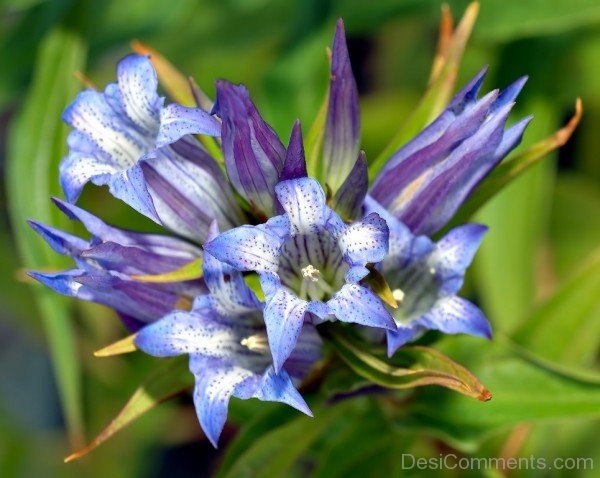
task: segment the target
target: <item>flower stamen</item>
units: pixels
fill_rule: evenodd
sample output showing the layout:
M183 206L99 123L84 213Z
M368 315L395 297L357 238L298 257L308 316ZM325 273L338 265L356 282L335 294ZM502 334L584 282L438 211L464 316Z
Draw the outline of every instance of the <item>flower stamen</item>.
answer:
M318 282L321 275L320 271L313 266L314 265L309 264L307 267L301 269L301 273L304 279L308 279L312 282Z
M257 352L267 352L269 349L268 340L266 334L256 334L251 336L244 338L240 341L241 345L247 347L250 351Z

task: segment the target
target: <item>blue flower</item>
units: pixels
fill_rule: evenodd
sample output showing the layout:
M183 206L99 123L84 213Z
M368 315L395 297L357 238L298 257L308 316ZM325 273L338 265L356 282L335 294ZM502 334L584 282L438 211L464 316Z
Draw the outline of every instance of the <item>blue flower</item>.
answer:
M135 331L145 324L159 319L174 309L189 309L195 296L206 290L202 282L198 280L158 284L141 282L131 279L135 275L154 275L172 271L200 257L202 253L197 247L179 239L161 235L134 233L109 226L91 214L73 205L54 198L57 206L71 219L80 221L93 236L89 241L35 221L29 222L32 227L56 252L74 258L76 268L55 273L29 272L32 277L61 294L106 305L116 310L127 327Z
M388 228L384 220L376 213L367 215L362 221L346 225L335 212L327 206L324 192L316 180L304 177L284 180L274 188L283 212L258 226L242 226L223 233L205 245L205 251L240 271L253 271L258 273L266 302L264 313L270 348L273 354L275 370L279 369L292 352L306 320L336 320L395 330L394 322L380 299L368 288L358 283L368 274L367 264L380 262L388 253Z
M312 415L306 403L294 386L294 382L303 378L312 364L321 357L321 341L314 327L307 324L298 339L296 348L285 363L285 367L276 370L273 366L262 315L263 306L245 283L241 273L222 263L209 254L205 254L203 266L205 281L210 293L197 296L191 312L173 312L161 320L142 329L136 336L135 343L142 350L151 355L162 357L188 354L190 370L195 378L194 401L200 423L210 441L215 447L226 420L228 404L231 396L243 399L254 398L285 403L308 415ZM209 237L218 234L215 225Z
M526 117L505 130L506 122L515 100L525 83L526 77L519 79L502 91L494 90L478 100L477 96L486 72L485 68L456 95L447 108L423 131L392 155L376 177L369 193L376 200L394 216L410 228L413 233L431 235L440 230L450 219L473 190L521 140L524 131L532 116Z
M103 93L89 89L80 93L64 113L63 120L75 129L68 136L69 153L62 162L60 168L60 181L69 202L76 202L85 184L90 181L97 185L107 185L112 194L151 219L179 234L199 242L203 241L212 220L216 218L222 228L229 228L243 222L243 215L232 194L230 186L216 162L190 133L218 136L221 130L219 122L202 109L185 107L175 104L163 107L164 99L158 95L156 73L148 57L130 54L117 65L117 83L110 83Z
M482 337L491 338L491 327L481 310L470 302L456 295L462 286L465 273L488 228L478 224L468 224L452 229L436 243L427 237L414 235L406 226L384 210L373 198L367 198L366 207L367 211L376 211L386 220L390 230L390 252L379 266L398 304L398 308L391 310L398 330L387 330L388 355L392 355L399 347L418 337L425 331L431 329L450 334L463 333Z

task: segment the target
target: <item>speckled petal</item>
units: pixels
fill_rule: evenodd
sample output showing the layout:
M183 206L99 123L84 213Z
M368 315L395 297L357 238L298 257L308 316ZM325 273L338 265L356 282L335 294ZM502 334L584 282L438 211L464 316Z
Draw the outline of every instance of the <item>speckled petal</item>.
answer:
M159 112L164 100L157 94L158 78L149 57L135 54L131 54L120 60L117 66L117 78L120 102L129 119L137 126L142 128L149 134L156 134L159 122Z
M184 136L190 134L199 134L211 136L220 136L221 132L221 126L219 122L207 112L199 108L186 107L178 104L171 104L161 110L160 115L160 128L157 135L156 144L158 148L175 142Z
M428 328L437 330L449 334L463 333L490 339L492 334L490 325L480 309L470 302L462 298L455 296L448 296L439 300L433 309L420 319L419 322Z
M280 371L282 366L292 352L301 332L308 302L300 299L283 288L280 288L275 295L267 301L264 311L264 316L270 348L272 353L274 366L276 371Z
M254 373L242 367L232 365L228 366L197 356L190 356L190 369L196 378L193 396L195 406L199 421L207 437L216 448L218 440L226 421L229 401L231 397L235 392L236 388L248 380L254 379Z
M311 178L301 178L279 182L275 189L277 197L287 216L290 222L292 235L307 234L317 232L323 229L326 225L332 212L326 205L326 199L323 190L317 181Z
M289 375L285 370L281 370L277 373L273 367L269 367L262 377L254 396L260 400L284 403L289 405L307 415L312 417L313 415L305 401L295 387Z
M446 294L453 294L459 291L466 269L471 263L476 252L479 247L488 228L479 224L468 224L454 228L448 232L441 240L437 242L428 260L428 264L436 270L439 275L443 278L444 282L442 289Z
M385 220L376 213L371 213L365 217L362 221L352 224L345 229L338 239L338 243L344 255L345 260L352 266L359 265L365 266L368 263L377 263L383 260L388 253L389 247L389 230Z
M208 317L200 315L194 312L175 312L143 328L137 335L135 339L136 346L148 354L159 357L165 357L186 354L198 354L223 359L231 356L232 344L237 344L234 332L231 328L217 323Z
M226 263L240 271L276 272L278 267L278 253L283 242L281 238L270 230L265 224L261 226L242 226L223 233L205 244L204 249L219 260Z
M372 327L396 330L396 326L394 321L382 302L371 290L356 284L346 284L326 303L338 320L345 322L355 323Z

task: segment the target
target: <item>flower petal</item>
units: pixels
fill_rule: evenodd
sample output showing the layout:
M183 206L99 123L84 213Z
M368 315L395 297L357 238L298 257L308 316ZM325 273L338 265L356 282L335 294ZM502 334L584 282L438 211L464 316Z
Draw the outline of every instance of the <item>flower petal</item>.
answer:
M272 128L263 120L255 106L250 100L247 89L241 85L235 85L222 80L217 82L216 103L212 111L222 119L222 145L227 172L230 180L239 193L264 215L269 216L275 211L274 188L279 178L279 174L283 167L285 148Z
M420 319L419 322L428 328L437 330L449 334L463 333L490 339L492 335L491 328L489 323L480 309L470 302L462 298L455 296L448 296L439 300L433 309Z
M258 299L246 284L242 274L234 269L230 266L220 261L210 254L205 252L203 263L204 280L211 294L210 297L212 305L221 315L231 318L248 313L252 311L260 310ZM208 238L209 241L218 236L218 229L215 222L213 222Z
M43 224L29 219L28 223L46 242L53 250L62 255L77 256L84 250L88 248L88 242L78 237L55 228Z
M267 301L264 311L264 316L270 348L272 354L275 369L278 373L292 352L301 332L308 302L300 299L283 288L280 288L273 297Z
M332 49L331 74L329 101L323 148L323 158L325 173L323 180L335 193L343 183L352 169L358 155L359 150L360 120L358 102L358 91L351 67L346 41L343 22L340 18L337 23Z
M115 197L121 200L142 214L148 217L156 222L161 223L160 219L157 213L151 196L147 188L147 185L141 165L137 163L127 169L115 173L108 177L102 176L92 178L92 182L97 185L108 185L110 193Z
M205 251L236 269L242 271L253 271L260 272L267 271L276 272L278 267L278 254L283 241L279 236L271 231L267 224L259 226L242 226L223 233L204 245Z
M92 214L72 204L63 201L57 198L52 198L53 201L60 210L71 219L80 221L89 232L95 236L96 240L103 241L110 241L125 246L139 247L153 253L175 258L181 258L185 264L201 255L201 251L196 247L183 240L165 235L137 233L124 230L110 226Z
M346 284L326 303L332 312L340 321L359 324L374 327L392 330L396 330L396 324L382 302L371 290L356 284Z
M127 115L136 126L141 127L149 134L155 135L157 131L159 122L159 111L163 104L163 100L157 93L158 79L154 68L148 56L132 54L119 61L117 68L117 78L120 103Z
M488 228L479 224L468 224L454 228L448 232L441 240L437 242L427 262L440 274L444 281L443 291L449 294L453 294L459 291L466 269L471 263L476 252Z
M142 168L159 217L162 224L177 233L198 242L204 241L207 231L214 218L224 230L243 222L243 215L223 174L214 160L193 138L185 138L168 147L157 150L153 156L144 161Z
M417 234L432 235L447 223L473 189L495 165L495 151L501 143L504 126L511 108L513 104L508 104L487 120L481 128L454 150L444 162L437 166L412 199L410 208L398 217Z
M159 357L165 357L186 354L200 354L221 359L232 357L232 344L237 345L236 337L231 327L219 324L206 315L202 316L194 312L174 312L159 320L146 326L136 335L135 342L136 346L148 354Z
M368 188L368 172L365 154L362 150L348 176L333 198L333 209L346 219L353 219L360 216L361 210Z
M195 377L195 385L193 397L199 421L207 437L215 448L227 418L227 411L230 398L235 392L236 388L246 381L254 379L254 374L247 369L237 366L225 366L214 360L208 360L198 356L191 356L190 361L190 369Z
M338 239L338 243L344 255L345 260L352 266L360 265L363 266L369 263L377 263L383 260L388 253L389 247L389 230L385 220L376 213L371 213L365 217L362 221L354 223L347 227Z
M280 180L286 180L307 177L307 173L305 155L300 122L296 121L293 127L288 146L282 171L280 176Z
M398 325L398 329L396 331L386 330L387 348L387 354L389 358L394 354L397 349L421 335L421 333L427 329L421 325L417 321L409 324Z
M262 377L254 396L260 400L284 403L291 406L296 409L309 416L313 416L307 404L293 384L291 379L287 372L283 369L276 373L274 367L269 367Z
M171 104L161 110L160 115L160 127L156 141L156 146L161 147L175 142L184 136L190 134L199 134L211 136L220 136L221 132L221 124L212 116L207 112L199 108L187 107L177 104Z
M313 232L317 232L324 228L331 215L331 211L326 205L325 193L317 181L311 178L299 178L280 182L275 188L276 193L280 203L284 210L290 222L292 235L307 234Z

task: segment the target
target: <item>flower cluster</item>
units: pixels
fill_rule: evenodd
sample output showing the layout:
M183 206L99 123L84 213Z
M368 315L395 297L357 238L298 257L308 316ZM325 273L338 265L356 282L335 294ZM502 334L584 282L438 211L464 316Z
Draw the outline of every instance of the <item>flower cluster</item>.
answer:
M478 183L518 144L530 117L506 128L507 118L525 79L477 99L485 71L478 74L425 130L391 156L369 187L367 160L359 148L360 122L357 89L350 64L342 21L338 22L333 43L328 104L317 178L308 177L300 122L293 125L287 148L257 110L244 86L218 80L213 110L165 103L157 91L157 76L149 57L131 54L117 64L117 81L102 91L84 90L66 110L63 119L73 128L68 138L69 152L60 166L60 180L68 202L53 200L68 217L80 221L92 236L87 240L31 220L31 225L56 252L72 257L76 267L59 273L31 272L32 276L58 293L104 304L114 309L135 334L135 346L153 356L189 355L189 368L195 378L194 401L203 430L215 446L224 425L230 396L284 402L307 414L312 413L296 388L323 352L318 324L340 321L385 331L389 355L427 330L491 337L490 325L476 306L457 295L465 273L487 229L479 224L467 224L448 231L437 243L429 238L445 226ZM87 182L108 187L111 194L170 231L174 235L145 234L118 229L74 205ZM202 269L193 280L141 282L140 276L163 275L202 258ZM398 306L392 308L369 285L369 274L383 275ZM222 149L222 163L205 146L207 137ZM261 290L248 286L253 275L257 275Z

